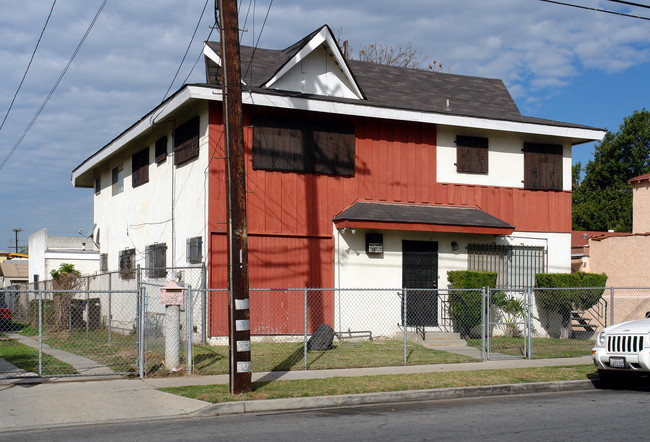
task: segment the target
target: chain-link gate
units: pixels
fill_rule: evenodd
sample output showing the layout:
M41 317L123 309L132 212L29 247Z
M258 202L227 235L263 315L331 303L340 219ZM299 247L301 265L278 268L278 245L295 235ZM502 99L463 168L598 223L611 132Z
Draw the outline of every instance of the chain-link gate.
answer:
M487 288L483 293L483 312L484 318L482 322L485 359L516 358L531 358L531 289L491 288Z

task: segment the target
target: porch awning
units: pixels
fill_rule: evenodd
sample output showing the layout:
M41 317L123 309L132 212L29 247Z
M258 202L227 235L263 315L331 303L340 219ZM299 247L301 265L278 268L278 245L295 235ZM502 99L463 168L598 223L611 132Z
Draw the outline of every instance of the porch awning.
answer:
M28 281L28 262L16 262L6 261L1 263L0 264L0 276L4 276L3 277L8 280L17 281L23 280L24 281Z
M466 233L483 234L508 235L514 231L515 227L479 209L470 207L442 206L365 202L356 203L335 216L333 220L337 228L364 228L371 229Z

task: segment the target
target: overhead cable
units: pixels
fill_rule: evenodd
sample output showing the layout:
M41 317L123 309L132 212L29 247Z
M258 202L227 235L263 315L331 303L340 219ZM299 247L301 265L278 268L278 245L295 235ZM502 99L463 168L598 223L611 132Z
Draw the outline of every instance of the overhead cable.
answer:
M626 5L650 9L650 5L641 4L627 1L619 0L606 0L608 1L616 3L624 4Z
M56 1L54 0L46 20L31 56L30 60L25 71L18 87L15 93L7 111L0 126L1 131L6 121L15 101L18 94L21 89L35 56L36 52L38 48L53 11Z
M247 66L247 68L242 78L246 78L246 76L253 62L255 52L259 44L259 42L262 36L264 28L268 18L273 2L273 0L271 0L264 19L257 41L256 41L251 55L251 59Z
M589 7L551 0L538 0L540 1L559 5L572 7L599 12L607 13L626 17L639 19L644 20L649 20L650 22L650 17L639 16L635 15L629 14L613 11L602 9Z
M52 88L28 125L8 154L0 164L0 171L2 169L9 159L17 149L47 104L68 70L92 29L105 6L108 0L104 0L75 50L71 57Z

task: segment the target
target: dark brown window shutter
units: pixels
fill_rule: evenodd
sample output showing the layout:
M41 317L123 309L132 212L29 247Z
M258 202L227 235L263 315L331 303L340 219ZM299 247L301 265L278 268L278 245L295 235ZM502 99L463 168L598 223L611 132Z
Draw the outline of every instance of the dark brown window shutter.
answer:
M145 183L149 182L149 149L148 147L132 155L132 186L136 187Z
M534 143L524 143L524 186L526 189L549 190L562 190L563 185L562 174L562 164L563 146L561 145Z
M198 156L199 152L199 117L197 116L175 129L174 134L174 164L178 165L183 163Z
M159 138L155 143L155 162L158 164L166 160L167 154L167 142L168 140L166 136Z
M355 168L355 129L352 123L342 121L328 122L319 122L284 118L257 117L253 118L253 169L315 173L348 176L354 176Z
M462 136L458 135L456 140L457 148L457 172L466 173L488 173L488 138L468 136Z

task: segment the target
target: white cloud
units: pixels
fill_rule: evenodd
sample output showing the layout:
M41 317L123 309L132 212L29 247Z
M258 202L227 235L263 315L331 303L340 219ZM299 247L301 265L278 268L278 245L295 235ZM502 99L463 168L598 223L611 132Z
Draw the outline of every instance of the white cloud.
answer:
M310 2L286 0L274 3L260 41L261 47L285 48L325 23L330 25L336 33L339 29L355 50L375 41L390 45L411 44L424 55L443 64L443 71L503 79L525 112L542 101L574 86L587 68L614 75L650 62L650 35L646 22L532 1L510 0L436 0L403 1L399 5L383 0ZM90 195L69 185L71 170L160 102L179 64L202 9L205 0L172 1L111 0L106 7L50 103L7 165L0 172L0 199L12 198L21 210L0 222L0 249L7 249L2 236L11 224L25 224L25 230L35 231L48 221L65 227L66 219L91 219ZM0 133L0 162L12 147L61 72L98 8L102 0L58 2L32 67L5 128ZM39 0L1 0L0 13L0 119L4 114L28 61L52 3ZM172 92L178 88L200 53L202 41L208 35L213 16L211 1L194 43ZM252 45L258 38L269 0L257 1L254 20L251 14L245 25L244 44ZM40 218L32 205L50 209L52 200L60 204ZM580 0L583 5L613 7L611 2ZM203 81L202 60L189 81ZM243 20L248 5L245 1L240 14ZM70 232L83 227L73 223ZM19 190L20 198L12 196Z

